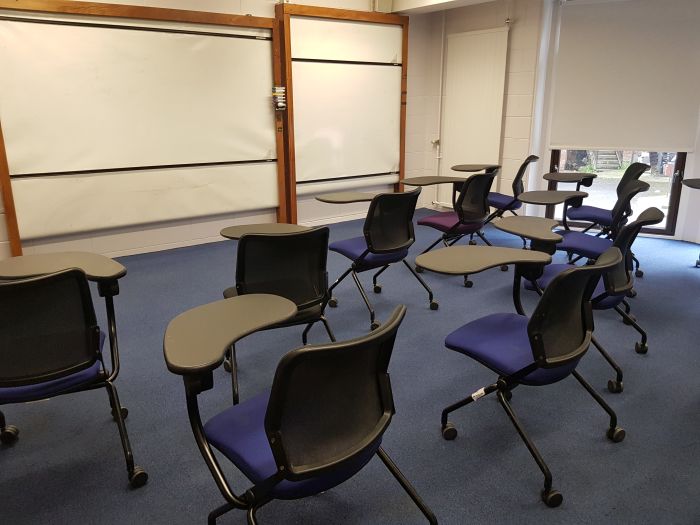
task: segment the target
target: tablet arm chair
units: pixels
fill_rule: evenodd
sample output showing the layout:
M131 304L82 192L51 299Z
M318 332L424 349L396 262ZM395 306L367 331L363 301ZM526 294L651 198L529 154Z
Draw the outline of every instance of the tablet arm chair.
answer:
M360 471L376 453L431 524L437 522L433 514L382 448L382 437L395 413L389 377L387 370L398 328L405 314L405 306L398 306L382 327L361 338L337 343L304 346L286 354L278 364L271 390L231 407L216 415L203 425L199 414L198 394L213 387L212 370L194 371L184 377L189 418L198 447L226 502L209 514L208 524L215 524L218 517L233 509L246 510L249 524L256 524L256 511L272 499L293 500L318 494L339 485ZM230 486L211 447L216 449L239 469L253 485L237 495Z
M647 334L637 322L636 318L630 314L630 306L626 299L634 284L632 257L631 247L642 228L656 224L662 221L664 217L663 211L653 207L643 211L635 221L624 226L617 236L613 245L619 249L622 255L622 261L603 276L602 280L598 282L592 297L592 305L594 310L603 310L614 309L622 318L625 323L632 325L641 336L641 341L635 343L635 352L644 354L648 352ZM615 371L616 379L607 381L608 390L613 393L621 393L623 389L623 373L621 368L595 337L592 337L592 343ZM552 264L545 267L543 275L533 283L526 283L524 287L537 290L540 294L558 274L573 267L569 264Z
M428 293L430 310L437 310L439 305L433 298L433 292L425 282L405 260L410 246L415 242L415 234L412 220L420 191L419 187L410 192L377 194L372 200L363 226L363 236L334 242L330 244L329 249L346 257L352 261L351 265L333 284L329 290L330 297L329 306L336 307L339 303L332 293L336 286L349 275L351 275L369 311L371 330L376 329L379 325L375 320L375 312L359 279L357 274L365 271L380 268L373 276L373 292L381 293L382 288L376 279L393 263L402 262Z
M596 227L601 228L601 234L606 235L608 234L613 223L613 210L587 205L571 206L566 209L564 215L570 220L586 222L592 223L585 228L584 232ZM617 199L623 196L626 186L631 182L639 180L643 173L649 169L650 165L634 162L627 167L616 188ZM629 206L623 211L626 218L633 212Z
M524 161L518 170L512 183L512 195L508 195L496 192L488 192L488 202L490 207L496 209L488 217L484 223L488 223L495 219L504 215L506 211L514 215L517 215L516 211L523 205L517 198L524 190L523 178L530 164L539 160L539 156L529 155Z
M302 333L302 343L307 345L307 335L312 326L319 321L323 324L331 341L336 340L324 313L329 298L328 289L327 259L329 232L328 227L319 227L300 232L281 234L248 234L241 237L238 244L236 266L236 286L224 290L224 297L228 298L240 295L261 293L282 296L294 302L297 306L297 313L292 319L269 327L275 328L299 325L307 325ZM226 370L232 372L232 384L234 405L239 399L239 387L235 346L232 346L224 364Z
M39 277L0 283L0 405L22 403L50 398L66 394L103 388L107 390L114 420L117 424L125 457L129 482L132 488L142 487L148 480L147 472L135 464L124 420L129 412L120 405L116 387L113 383L118 373L119 365L115 326L110 322L110 339L112 371L106 365L102 351L105 336L98 327L88 282L82 270L71 269ZM15 426L6 424L5 416L0 411L0 435L2 443L11 444L17 441L19 432Z
M464 399L453 404L443 410L441 418L443 439L452 440L457 437L457 428L447 419L450 413L495 391L498 400L544 475L544 486L540 497L549 507L561 505L562 495L552 488L551 472L516 416L509 402L512 389L519 385L540 386L550 385L572 375L609 415L609 424L606 435L612 442L621 442L626 434L617 424L617 415L576 370L577 364L589 347L593 330L591 296L601 274L610 270L623 259L618 248L612 248L599 257L595 265L573 267L557 275L548 286L531 316L505 313L493 314L473 321L452 332L445 340L446 347L470 357L499 375L496 382L480 389ZM516 270L514 292L520 286ZM522 312L521 306L516 302L516 309Z
M615 205L612 212L612 221L609 227L609 235L604 237L588 234L582 231L565 230L559 230L555 232L562 236L562 241L555 246L558 251L566 251L569 256L570 262L575 262L584 257L594 260L598 256L613 245L614 240L626 222L627 212L631 201L637 194L647 191L650 187L648 183L641 181L633 181L628 183Z
M418 221L418 225L427 226L442 232L441 236L421 253L425 253L429 251L441 242L446 246L451 246L466 235L470 235L470 244L476 244L473 238L474 234L478 235L486 244L491 245L481 231L489 215L490 210L488 197L494 179L500 171L500 166L495 166L484 173L471 176L464 183L454 205L454 211L435 214L423 218Z

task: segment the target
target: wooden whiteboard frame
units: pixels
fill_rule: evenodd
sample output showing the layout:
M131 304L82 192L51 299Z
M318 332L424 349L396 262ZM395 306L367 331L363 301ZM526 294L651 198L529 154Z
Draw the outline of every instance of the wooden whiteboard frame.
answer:
M292 60L290 20L291 16L302 16L316 18L398 25L402 27L402 41L400 127L399 168L399 181L395 186L395 191L402 191L405 168L406 103L407 92L408 30L409 19L405 16L390 14L289 4L276 4L275 9L277 30L282 34L278 40L279 46L280 63L282 71L282 85L286 86L287 100L287 110L284 116L285 123L284 156L288 178L285 184L288 189L286 206L289 214L289 222L297 223L296 169L294 132Z
M282 70L279 52L280 29L274 18L270 18L151 7L59 0L0 0L0 9L16 11L77 15L187 23L269 29L272 33L272 49L273 81L275 85L282 85ZM22 255L22 248L12 190L4 140L2 134L2 127L0 121L0 190L2 194L9 241L12 256ZM286 120L280 112L275 112L275 126L277 161L278 196L277 221L289 223L292 216L289 207L289 189L286 184L289 178L286 174L285 151L285 129Z

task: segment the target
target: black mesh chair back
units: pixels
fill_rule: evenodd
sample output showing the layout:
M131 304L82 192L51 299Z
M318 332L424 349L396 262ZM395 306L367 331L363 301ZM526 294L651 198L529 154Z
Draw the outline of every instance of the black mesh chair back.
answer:
M616 191L618 198L622 195L623 191L629 182L639 180L643 173L649 169L651 169L649 165L642 163L635 162L635 163L630 164L623 174L616 188Z
M615 238L626 221L627 216L631 213L631 200L639 193L647 191L651 186L647 183L639 180L635 180L628 183L617 200L612 210L612 220L610 229L612 238Z
M84 273L76 268L44 276L0 284L0 387L13 387L34 384L60 378L92 366L99 357L99 333L88 283Z
M250 234L242 236L238 244L236 274L236 289L238 294L265 293L279 295L295 302L300 310L326 301L328 292L327 261L329 230L326 226L301 232L282 234Z
M663 212L657 208L651 207L642 212L636 220L626 225L621 229L614 242L613 245L619 249L623 257L622 261L603 276L607 295L624 295L633 288L632 270L633 268L633 257L631 247L642 228L661 222L665 216Z
M524 190L523 179L529 165L530 164L539 160L539 157L534 155L530 155L523 162L518 170L512 183L512 191L514 197L518 197Z
M386 429L394 412L394 408L389 377L387 370L397 331L407 308L402 305L396 308L386 323L366 336L345 342L299 348L290 352L282 358L276 371L265 420L265 428L278 468L283 467L287 479L298 480L320 474L329 469L342 466L355 459L381 436Z
M534 357L537 363L544 368L559 366L578 358L586 352L590 343L593 324L591 297L601 275L623 261L619 248L611 247L599 257L594 265L579 266L568 269L556 276L546 288L528 324L528 333Z
M373 253L386 253L393 252L410 247L415 240L414 228L412 220L421 188L417 189L408 192L396 193L385 193L376 195L371 202L368 210L363 229L364 236L369 250Z
M500 171L500 167L496 167L482 174L474 175L466 180L455 203L455 210L459 217L461 223L477 223L484 222L487 218L490 212L490 207L488 201L488 196L494 179Z

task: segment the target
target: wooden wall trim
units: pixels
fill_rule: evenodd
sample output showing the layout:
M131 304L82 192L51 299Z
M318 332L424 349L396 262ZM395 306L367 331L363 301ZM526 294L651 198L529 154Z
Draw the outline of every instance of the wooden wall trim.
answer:
M12 256L22 255L22 249L17 220L12 190L8 163L6 153L1 123L0 124L0 190L4 207L4 211L6 224L10 246Z
M164 21L182 22L245 27L272 29L274 19L269 18L174 9L89 2L58 0L0 0L0 9L18 10L22 11L61 14L68 14Z
M362 21L407 26L408 22L408 17L401 15L373 12L358 11L352 10L311 6L291 4L281 4L282 9L284 14L295 16L306 16L318 18L325 18L341 20Z
M288 176L287 176L285 148L286 111L279 111L275 110L275 124L277 169L278 195L277 222L286 223L290 222L289 211L290 209ZM275 19L272 30L273 76L273 82L275 86L283 86L284 84L280 52L281 48L280 44L280 40L283 36L278 23Z

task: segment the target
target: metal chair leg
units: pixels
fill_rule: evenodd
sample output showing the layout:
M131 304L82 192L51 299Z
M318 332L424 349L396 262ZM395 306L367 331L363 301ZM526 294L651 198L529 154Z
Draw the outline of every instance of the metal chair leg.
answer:
M614 442L621 442L625 436L625 431L621 428L617 426L617 417L615 413L609 405L605 401L592 387L588 382L584 380L580 374L575 370L571 373L584 388L606 412L610 418L609 427L606 434L609 439Z
M421 254L426 253L436 246L438 244L441 242L445 242L445 237L443 236L437 239L437 240L424 250L421 253Z
M326 330L329 337L332 342L336 342L336 339L325 316L321 316L320 319L322 322Z
M239 403L239 381L237 375L237 361L235 345L236 344L232 344L227 351L226 361L229 367L231 375L232 397L232 404L235 405Z
M504 392L499 390L497 393L498 399L501 405L510 419L544 476L544 488L541 494L542 500L550 507L556 507L560 505L563 500L563 498L559 492L552 489L552 476L550 471L536 447L527 434L516 416L511 406L506 399Z
M255 507L250 507L247 512L247 521L248 525L257 525L257 521L255 517L255 514L259 508L254 506Z
M381 447L377 449L377 454L387 468L421 511L431 524L437 525L437 519L432 511L423 501L418 494L415 489L405 477L396 465Z
M487 239L482 231L477 231L476 233L482 241L488 245L489 246L493 246L491 242Z
M237 507L230 503L226 503L210 512L208 516L208 525L215 525L217 518Z
M337 299L334 298L332 294L333 289L349 275L353 270L351 266L331 285L328 291L328 295L330 298L327 304L331 307L337 307Z
M642 354L646 354L648 351L647 338L647 334L641 327L634 318L629 315L621 308L617 305L615 309L622 317L625 322L630 325L641 335L641 341L635 343L635 352Z
M127 432L126 427L122 413L118 410L116 419L127 467L129 482L131 488L138 488L146 484L149 475L140 467L134 464L133 455ZM106 381L105 384L112 406L121 407L116 387L110 381Z
M378 286L377 282L377 278L390 266L386 265L379 270L379 271L374 274L372 279L373 283L374 292L379 294L381 290L381 286Z
M302 343L303 345L307 345L308 339L308 333L316 321L314 321L307 324L302 333Z
M623 373L621 368L598 341L592 336L591 342L608 363L616 372L616 380L609 380L607 386L608 390L612 393L621 393L623 390Z
M429 304L431 310L437 310L439 306L437 302L433 300L433 293L431 289L418 273L416 273L412 267L407 263L405 259L402 262L428 293L429 297Z
M369 311L370 317L371 327L371 331L379 327L379 323L375 322L375 312L359 279L356 272L352 269L351 274L356 285Z

